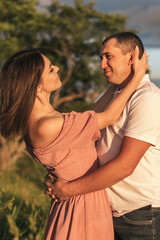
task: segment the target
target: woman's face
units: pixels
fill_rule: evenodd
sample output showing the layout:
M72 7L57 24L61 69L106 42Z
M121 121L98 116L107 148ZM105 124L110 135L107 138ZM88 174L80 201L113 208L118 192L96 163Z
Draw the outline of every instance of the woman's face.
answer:
M53 91L61 87L62 84L58 75L59 67L52 65L50 61L46 56L42 55L42 56L44 60L44 69L42 74L40 83L38 87L42 92L49 93L49 94Z

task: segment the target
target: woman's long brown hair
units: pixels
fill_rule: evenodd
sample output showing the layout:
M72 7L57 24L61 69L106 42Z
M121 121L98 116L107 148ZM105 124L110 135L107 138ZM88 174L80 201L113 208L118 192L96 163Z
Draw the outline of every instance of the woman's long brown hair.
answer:
M28 127L28 120L34 104L36 96L37 87L40 81L42 73L43 73L44 65L43 57L39 51L35 49L28 50L24 50L17 53L11 57L9 59L4 65L1 72L0 77L1 102L0 117L0 131L3 137L7 138L8 137L23 136L26 134Z

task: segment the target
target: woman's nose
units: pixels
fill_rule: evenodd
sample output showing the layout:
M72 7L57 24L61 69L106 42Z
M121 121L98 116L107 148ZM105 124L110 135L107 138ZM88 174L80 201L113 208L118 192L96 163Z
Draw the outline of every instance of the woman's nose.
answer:
M59 67L57 65L56 67L56 72L58 72L59 71Z

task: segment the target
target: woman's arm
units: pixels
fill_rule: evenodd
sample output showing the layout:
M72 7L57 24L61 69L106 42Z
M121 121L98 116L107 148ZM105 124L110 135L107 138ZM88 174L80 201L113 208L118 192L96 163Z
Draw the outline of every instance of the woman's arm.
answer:
M98 100L92 107L91 109L98 113L103 112L108 104L110 103L113 97L114 93L117 88L117 85L113 84L111 84L109 88L106 91Z

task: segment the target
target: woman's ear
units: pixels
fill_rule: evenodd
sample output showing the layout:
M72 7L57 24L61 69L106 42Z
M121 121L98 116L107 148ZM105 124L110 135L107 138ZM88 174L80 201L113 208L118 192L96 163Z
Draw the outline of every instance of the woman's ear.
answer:
M42 93L42 88L39 84L37 88L37 93Z

